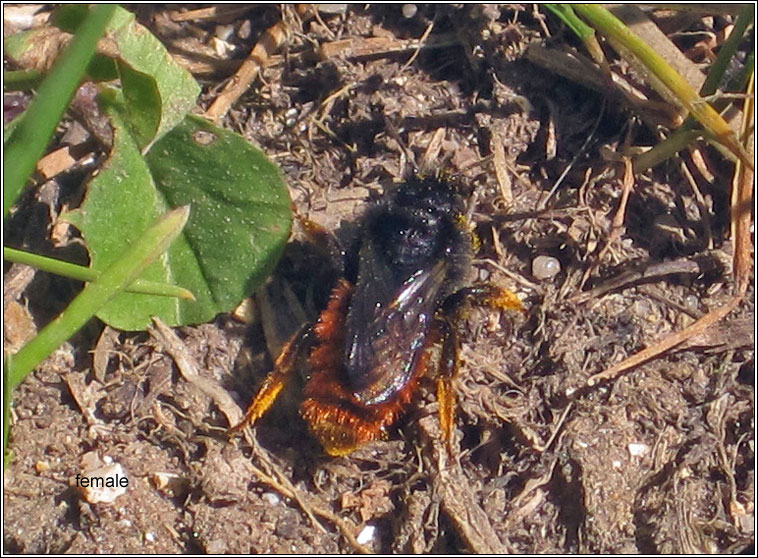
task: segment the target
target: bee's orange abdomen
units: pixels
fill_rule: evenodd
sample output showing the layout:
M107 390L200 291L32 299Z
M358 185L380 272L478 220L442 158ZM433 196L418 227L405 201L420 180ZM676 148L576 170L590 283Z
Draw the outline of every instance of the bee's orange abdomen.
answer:
M345 320L353 289L351 284L342 279L333 290L329 303L314 328L318 341L310 356L311 377L305 387L305 398L301 406L301 414L308 424L313 434L320 442L329 455L338 456L349 454L362 444L384 438L387 428L396 422L410 400L420 377L425 369L428 358L426 352L421 357L411 380L391 398L379 404L367 405L359 401L349 389L343 364Z

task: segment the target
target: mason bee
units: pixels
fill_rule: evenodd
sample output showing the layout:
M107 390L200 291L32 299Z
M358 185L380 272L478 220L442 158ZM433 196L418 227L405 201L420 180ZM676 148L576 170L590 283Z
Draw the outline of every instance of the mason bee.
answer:
M470 303L485 304L502 309L523 310L520 300L513 293L490 284L470 284L471 264L478 241L466 221L464 201L451 182L440 176L415 175L367 209L356 224L354 239L345 251L345 273L333 289L328 303L315 324L304 327L287 342L240 424L232 428L233 433L253 423L268 410L297 369L298 355L306 350L309 376L304 388L300 413L327 453L334 456L346 455L367 442L384 438L410 404L422 377L435 374L442 435L451 448L456 397L451 383L458 370L460 342L457 325ZM432 363L433 347L439 347L437 363Z

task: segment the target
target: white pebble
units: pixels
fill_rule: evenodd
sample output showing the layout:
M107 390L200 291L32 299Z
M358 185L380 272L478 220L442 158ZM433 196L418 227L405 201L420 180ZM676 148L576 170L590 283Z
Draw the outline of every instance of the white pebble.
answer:
M90 503L112 503L119 497L125 493L128 487L128 478L125 471L119 463L112 463L100 468L86 472L83 476L88 477L88 484L92 483L92 479L98 477L98 486L79 486L79 489L84 499Z
M699 298L696 296L691 294L686 296L684 300L684 306L691 310L698 310L700 303Z
M365 545L373 541L375 536L376 527L372 525L366 525L360 532L356 538L356 539L359 544Z
M413 18L416 14L418 10L416 4L404 4L402 7L402 12L403 16L407 19Z
M532 275L536 278L542 280L550 279L556 276L561 270L561 266L558 259L550 256L541 255L534 258L532 265Z
M299 114L297 109L293 107L289 109L285 112L285 126L290 127L295 126L293 125L297 122L297 118Z
M631 456L639 457L645 455L649 451L649 447L643 443L629 443L628 446L628 450Z
M273 506L280 502L280 498L277 494L270 492L264 492L261 497L268 505Z

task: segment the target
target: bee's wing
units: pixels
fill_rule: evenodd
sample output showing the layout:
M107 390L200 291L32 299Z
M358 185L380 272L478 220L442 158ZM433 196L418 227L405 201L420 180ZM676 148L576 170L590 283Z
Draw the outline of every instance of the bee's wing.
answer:
M410 379L426 344L426 340L436 307L439 294L445 279L446 263L440 260L432 268L418 271L397 288L393 289L393 279L389 270L375 257L361 257L361 272L352 298L347 322L345 363L348 379L355 396L365 404L374 404L382 402L404 386Z

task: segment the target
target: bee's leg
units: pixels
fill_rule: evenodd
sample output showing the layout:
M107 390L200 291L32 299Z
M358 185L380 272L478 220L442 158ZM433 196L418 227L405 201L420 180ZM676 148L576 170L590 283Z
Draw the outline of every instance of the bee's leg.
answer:
M233 434L253 424L266 413L276 400L284 387L291 379L297 368L297 363L304 350L311 345L310 324L305 324L287 341L275 363L274 368L267 376L247 410L244 417L240 423L230 428L229 434Z
M491 284L479 284L463 288L449 296L444 302L435 322L435 328L442 345L437 380L437 396L439 407L440 428L450 455L453 456L452 443L455 413L455 392L453 388L453 380L459 369L460 340L456 324L464 317L467 308L472 304L489 306L504 310L512 310L525 311L523 305L515 293Z
M467 308L471 305L489 306L503 310L514 310L524 312L525 308L516 294L508 290L489 283L482 283L463 288L448 297L443 304L442 313L455 323L462 318Z
M343 270L344 264L345 248L339 238L334 233L323 226L295 212L295 216L301 227L303 232L310 243L328 257L332 266L337 270Z
M455 392L453 388L453 380L459 368L460 339L455 327L446 319L442 318L437 321L436 327L442 343L440 359L437 376L437 397L439 408L439 414L440 428L449 454L453 456L452 442L455 412Z

